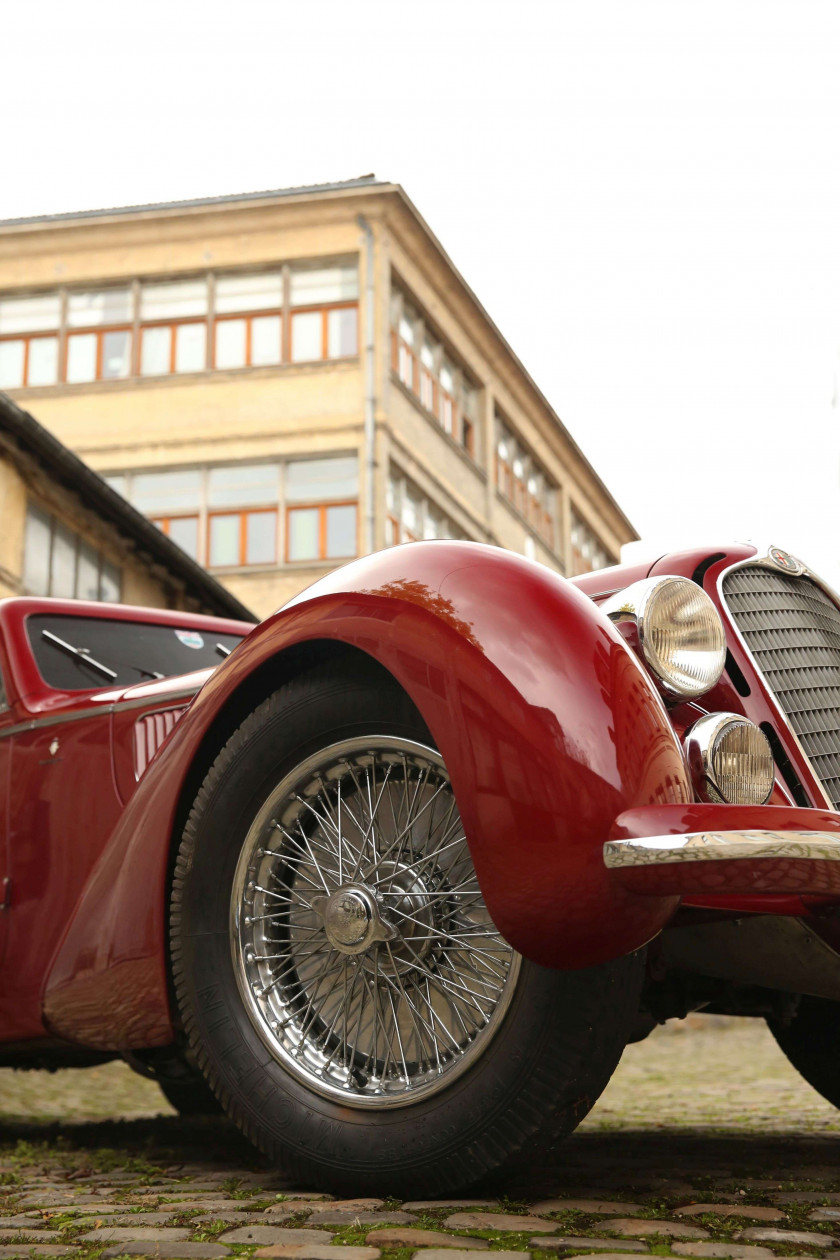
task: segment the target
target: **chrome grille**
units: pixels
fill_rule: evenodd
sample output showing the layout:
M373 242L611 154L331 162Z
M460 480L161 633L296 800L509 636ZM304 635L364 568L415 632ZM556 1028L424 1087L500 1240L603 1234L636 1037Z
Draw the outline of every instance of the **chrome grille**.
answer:
M728 574L723 581L723 594L732 617L763 674L768 686L788 719L835 809L840 808L840 609L810 578L785 574L761 567L749 566Z

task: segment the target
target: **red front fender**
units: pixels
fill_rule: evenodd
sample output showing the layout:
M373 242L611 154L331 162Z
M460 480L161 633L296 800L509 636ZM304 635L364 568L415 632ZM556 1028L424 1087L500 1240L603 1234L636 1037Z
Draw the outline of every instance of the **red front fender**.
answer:
M648 941L671 916L678 898L640 896L614 880L603 864L603 844L617 815L634 807L692 801L680 749L663 706L639 663L595 605L573 586L540 566L499 549L464 543L427 543L392 549L354 563L322 580L255 631L205 687L137 788L77 908L49 977L43 1006L53 1030L96 1046L163 1044L170 1036L165 971L165 906L167 865L180 792L205 732L246 679L267 660L302 642L331 640L348 644L372 656L397 679L424 716L450 772L480 884L495 923L519 951L544 965L577 969L626 953Z

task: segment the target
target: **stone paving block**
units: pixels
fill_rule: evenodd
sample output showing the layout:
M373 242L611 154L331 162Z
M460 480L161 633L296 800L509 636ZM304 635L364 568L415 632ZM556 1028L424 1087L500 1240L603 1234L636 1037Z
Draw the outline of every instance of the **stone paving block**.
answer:
M828 1248L836 1245L838 1240L826 1234L804 1231L776 1229L768 1227L752 1227L740 1232L736 1236L738 1240L812 1246Z
M533 1215L522 1215L482 1212L460 1212L447 1217L443 1223L449 1228L458 1229L479 1229L536 1233L540 1232L551 1233L557 1229L557 1223L545 1220Z
M226 1199L188 1200L166 1201L155 1205L159 1210L176 1211L182 1212L199 1210L203 1212L228 1211L243 1211L254 1206L258 1206L263 1201Z
M19 1260L27 1260L31 1257L45 1257L80 1256L82 1253L80 1248L68 1245L52 1244L30 1244L24 1246L0 1244L0 1257L15 1257Z
M103 1226L155 1226L171 1224L181 1213L154 1211L146 1211L138 1213L105 1214L101 1216L97 1215L96 1219L101 1221Z
M775 1254L768 1248L731 1242L690 1242L684 1243L674 1242L670 1248L675 1254L694 1257L729 1258L733 1260L767 1260Z
M840 1194L823 1191L800 1191L798 1192L780 1192L772 1196L775 1202L782 1203L798 1203L802 1204L815 1203L840 1204Z
M709 1214L722 1217L741 1217L749 1219L768 1221L782 1221L787 1219L785 1214L777 1209L769 1207L749 1205L744 1203L727 1204L723 1203L694 1203L674 1209L674 1215L681 1216L695 1216L703 1214Z
M380 1198L368 1198L358 1197L331 1201L330 1207L339 1210L351 1210L372 1211L382 1207L384 1204L384 1200Z
M409 1201L402 1204L402 1209L408 1211L418 1211L439 1209L470 1208L490 1208L498 1206L498 1201L490 1199L441 1199L439 1200L429 1200Z
M186 1228L144 1227L103 1227L99 1229L90 1231L79 1236L75 1241L116 1242L124 1242L147 1241L164 1243L186 1241L189 1237L191 1230Z
M324 1230L296 1229L287 1229L259 1224L261 1225L248 1226L225 1232L217 1240L226 1244L241 1243L306 1245L318 1243L330 1244L332 1240L332 1234Z
M648 1236L659 1235L671 1238L698 1239L708 1238L708 1231L702 1227L685 1225L681 1223L662 1219L617 1218L596 1224L593 1228L597 1233L613 1233L629 1236Z
M380 1212L360 1210L326 1210L312 1213L308 1221L314 1225L334 1225L338 1226L355 1224L364 1225L380 1223L385 1224L409 1224L416 1221L416 1216L410 1213L402 1211L384 1211Z
M538 1215L549 1213L556 1213L573 1210L596 1214L623 1215L630 1215L643 1210L640 1204L626 1202L613 1202L587 1198L553 1198L534 1203L531 1208L532 1212Z
M219 1222L230 1224L266 1223L266 1219L259 1214L239 1212L221 1212L190 1217L190 1226L211 1224Z
M813 1211L808 1215L808 1220L819 1222L840 1222L840 1206L824 1206Z
M385 1247L455 1247L472 1250L487 1250L490 1245L488 1240L443 1234L439 1231L407 1227L387 1227L367 1233L366 1242L371 1245Z
M215 1243L203 1242L159 1243L126 1242L107 1249L102 1253L102 1257L110 1260L114 1257L129 1255L155 1258L160 1257L166 1260L215 1260L232 1255L228 1249Z
M555 1250L571 1250L588 1249L593 1252L614 1254L617 1247L621 1248L623 1253L639 1253L650 1254L647 1244L629 1239L625 1240L603 1240L589 1237L577 1236L546 1237L541 1235L530 1239L531 1246Z
M0 1243L7 1243L31 1240L37 1242L50 1243L61 1239L61 1232L47 1229L16 1228L9 1230L0 1230Z
M288 1258L288 1260L379 1260L381 1253L378 1248L367 1246L337 1245L332 1246L314 1245L295 1245L281 1244L262 1248L254 1253L256 1257L271 1260L275 1258Z
M0 1218L0 1229L5 1230L16 1228L35 1228L36 1223L39 1218L33 1214L19 1214L7 1217Z
M282 1214L288 1216L304 1212L309 1213L315 1210L326 1210L326 1205L315 1201L298 1199L294 1200L290 1199L275 1203L271 1203L263 1209L263 1213Z
M420 1260L475 1260L475 1253L469 1250L428 1248L413 1253ZM532 1254L528 1251L516 1251L501 1250L492 1252L493 1260L527 1260Z

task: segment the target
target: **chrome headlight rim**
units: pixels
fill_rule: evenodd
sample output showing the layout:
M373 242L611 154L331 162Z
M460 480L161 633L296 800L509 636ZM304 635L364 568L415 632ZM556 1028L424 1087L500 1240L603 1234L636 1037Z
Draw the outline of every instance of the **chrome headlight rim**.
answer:
M683 750L696 793L701 800L712 804L763 805L769 800L775 785L775 766L771 746L762 729L745 716L730 712L704 714L683 735ZM744 729L759 737L768 762L766 791L757 799L748 800L732 799L721 785L719 769L715 764L715 756L722 739L738 729Z
M636 581L601 604L601 611L614 623L630 622L635 625L639 651L647 668L666 700L671 703L696 699L714 688L722 676L726 660L726 633L720 612L703 588L689 578L679 575L664 575ZM668 663L656 646L654 630L662 630L662 623L653 621L653 612L665 593L682 590L684 597L700 605L698 610L711 618L709 624L714 630L713 639L704 650L716 659L704 677L695 683L688 682L683 671Z

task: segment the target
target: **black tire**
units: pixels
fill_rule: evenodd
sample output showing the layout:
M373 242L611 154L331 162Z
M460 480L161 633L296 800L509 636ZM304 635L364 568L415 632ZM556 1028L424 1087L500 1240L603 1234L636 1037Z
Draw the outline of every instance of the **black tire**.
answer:
M510 1001L483 1053L444 1088L413 1103L378 1110L347 1106L308 1087L269 1049L244 1004L230 943L230 904L238 858L255 815L285 774L319 750L356 736L380 735L431 743L430 735L405 694L376 666L360 668L351 682L322 668L282 688L260 705L242 724L218 755L197 796L177 853L171 892L170 943L174 985L184 1029L196 1060L228 1113L243 1133L299 1183L341 1191L423 1195L450 1194L506 1167L539 1160L554 1143L571 1132L590 1110L617 1065L637 1011L643 968L641 952L583 972L554 972L522 960Z
M789 1023L767 1019L769 1028L780 1047L793 1066L815 1090L836 1107L840 1108L840 1002L808 996L802 996L795 1015Z
M160 1079L158 1083L162 1092L168 1101L182 1117L215 1116L223 1114L223 1108L204 1077L192 1073L180 1081Z

